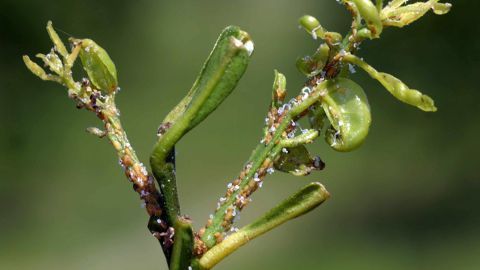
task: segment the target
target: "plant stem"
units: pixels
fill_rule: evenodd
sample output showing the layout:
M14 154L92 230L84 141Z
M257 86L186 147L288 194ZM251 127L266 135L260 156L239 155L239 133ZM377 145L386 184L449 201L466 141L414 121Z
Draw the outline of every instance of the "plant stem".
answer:
M169 266L170 266L169 270L186 270L191 264L191 260L193 256L193 243L194 241L191 223L189 220L180 217L177 220L175 226L175 231L174 244L172 252L172 255Z
M238 179L229 184L225 197L220 198L217 208L212 218L208 221L201 239L209 249L223 240L224 233L231 229L234 218L243 208L247 204L251 194L260 187L262 180L271 169L273 162L277 157L283 146L281 142L288 132L295 129L294 122L301 115L311 106L320 100L325 93L325 81L320 82L313 87L311 92L306 98L303 94L295 98L300 102L280 114L274 109L275 112L272 127L260 144L256 148L247 162ZM270 111L269 115L273 115Z
M143 163L141 163L130 143L126 133L122 126L119 116L119 111L115 103L115 94L104 97L98 91L74 82L70 76L64 76L64 82L69 88L69 97L77 103L77 107L86 109L95 113L99 119L103 122L106 136L116 151L119 159L119 163L124 170L126 176L133 185L133 189L138 193L142 201L142 205L146 210L149 216L148 227L150 231L160 242L168 261L170 257L170 250L169 241L170 237L168 233L169 229L167 225L163 220L164 211L162 207L164 199L155 186L153 177L148 171Z
M103 121L107 137L116 151L119 158L119 162L124 170L127 177L133 184L133 188L139 195L147 212L150 217L148 226L152 234L161 241L162 246L166 252L168 248L167 234L168 226L163 220L164 213L162 207L163 198L156 188L154 182L153 177L147 170L144 164L140 162L127 137L126 133L122 127L118 112L114 100L114 96L106 98L103 108L95 113ZM170 256L166 254L168 258Z

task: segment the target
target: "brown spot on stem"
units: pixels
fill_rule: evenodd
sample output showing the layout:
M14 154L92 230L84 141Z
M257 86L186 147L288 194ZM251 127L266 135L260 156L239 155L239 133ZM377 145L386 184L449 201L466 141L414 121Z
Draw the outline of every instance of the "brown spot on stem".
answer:
M214 235L215 239L217 244L222 242L224 238L222 233L218 232L217 231Z
M112 141L112 144L114 148L118 151L121 151L122 150L122 146L119 142L115 140L116 141Z
M134 163L133 159L128 155L124 155L122 159L122 163L125 164L123 165L129 167L133 165Z
M199 257L208 251L208 248L205 243L201 240L199 235L195 234L194 247L194 255L198 257Z

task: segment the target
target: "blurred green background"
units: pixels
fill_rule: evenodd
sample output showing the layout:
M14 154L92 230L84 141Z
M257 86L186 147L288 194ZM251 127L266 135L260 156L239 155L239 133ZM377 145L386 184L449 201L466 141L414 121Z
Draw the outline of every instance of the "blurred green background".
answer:
M90 113L76 110L63 88L55 84L41 81L28 72L21 61L21 55L47 51L52 47L44 27L48 19L69 35L92 38L106 48L117 65L122 91L118 97L124 125L139 156L147 163L158 125L165 115L188 90L220 31L228 24L237 24L250 33L255 42L256 50L250 66L236 90L208 120L186 136L178 146L177 166L183 211L192 217L196 228L203 225L229 180L234 178L260 138L263 121L269 100L274 67L286 74L291 95L301 87L304 78L294 68L295 59L313 51L317 44L296 26L298 17L306 13L316 16L327 29L343 32L349 28L349 14L334 1L292 0L197 1L191 0L163 1L95 1L31 1L1 0L0 8L0 269L167 269L159 245L145 228L147 217L136 195L117 164L114 152L109 144L85 133L86 126L99 126L99 121ZM439 108L438 113L425 113L396 101L376 82L360 71L353 75L368 93L373 115L373 123L369 137L363 147L352 153L335 153L321 140L310 147L328 163L326 169L303 179L279 173L267 178L263 189L254 195L254 201L242 214L241 224L246 224L309 181L322 181L333 195L330 200L310 214L287 224L244 247L219 265L221 269L480 269L480 239L479 114L480 28L477 20L479 1L456 1L450 14L442 16L429 15L405 29L386 29L381 39L365 43L358 53L379 70L391 73L434 98Z

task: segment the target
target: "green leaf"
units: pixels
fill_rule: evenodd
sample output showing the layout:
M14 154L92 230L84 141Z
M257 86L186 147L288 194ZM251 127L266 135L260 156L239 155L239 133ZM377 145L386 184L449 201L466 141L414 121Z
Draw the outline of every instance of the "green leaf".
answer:
M255 238L281 225L286 222L309 212L324 202L330 195L323 185L319 183L311 183L294 194L266 213L265 215L231 235L220 243L213 247L201 257L199 264L202 269L210 269L218 263L224 258L239 248Z
M23 58L23 60L26 66L32 73L38 77L43 80L48 80L48 76L44 69L34 62L26 55L24 55Z
M81 48L79 55L84 69L87 73L90 80L96 88L109 94L114 93L117 89L118 85L116 68L108 53L91 39L83 39L81 40L74 40L74 43L79 43Z
M387 73L379 72L377 78L386 89L394 96L398 99L406 103L417 107L425 111L436 111L437 109L434 105L434 101L428 96L423 94L417 90L411 89L399 79Z
M316 18L312 16L308 15L303 15L299 20L300 26L304 28L309 34L311 34L314 39L317 39L317 37L324 39L325 37L325 31Z
M343 38L342 37L339 33L326 31L320 24L318 20L314 17L309 15L303 15L299 20L300 26L316 40L318 38L331 41L329 42L331 43L335 43L339 42Z
M327 44L323 43L312 56L307 56L297 59L296 66L300 72L308 77L312 77L320 74L322 70L328 61L329 57L330 49Z
M216 42L214 47L190 91L164 119L162 125L166 127L159 139L152 155L153 159L159 159L163 160L178 140L190 130L202 121L220 105L233 90L244 73L248 65L253 49L253 43L250 39L249 35L238 27L234 26L229 26L223 30Z
M202 121L220 105L233 90L244 73L249 62L253 49L253 43L247 33L234 26L229 26L223 30L190 91L182 100L165 118L160 128L161 132L150 158L150 163L155 177L165 198L167 222L172 223L180 213L180 209L175 181L174 146L186 133Z
M274 164L275 169L284 172L289 173L295 176L304 176L310 174L312 170L320 170L324 168L324 164L319 157L312 157L304 145L299 145L294 147L288 148L284 148L275 161Z
M317 75L312 73L315 71L315 64L313 59L309 56L303 56L305 57L301 57L297 58L296 64L297 70L301 72L304 75L310 77L315 75Z
M180 102L166 117L162 123L173 123L182 117L182 124L185 125L184 132L186 133L202 121L221 104L224 100L233 90L244 73L250 60L254 47L249 35L238 27L234 26L229 26L222 31L194 84L189 92Z
M343 57L343 61L351 63L357 65L367 72L371 77L377 80L395 97L399 100L410 105L415 106L423 111L432 112L436 111L437 109L434 104L434 101L428 96L423 94L417 90L411 89L399 79L387 73L379 72L372 67L361 59L353 55L349 54Z
M389 1L386 7L387 8L397 8L401 6L405 3L409 1L407 0L392 0L390 1Z
M449 12L452 6L452 4L448 3L433 3L432 8L434 13L438 15L443 15Z
M61 81L60 77L51 75L46 73L44 69L30 59L28 56L24 55L23 60L27 68L35 75L41 79L47 81L54 81L60 83L61 83Z
M345 78L338 78L328 82L327 88L328 90L322 101L322 106L329 120L331 125L326 132L325 137L328 144L334 149L338 151L344 152L353 150L359 147L364 141L368 133L371 121L370 108L367 98L362 88L354 82Z
M438 15L442 15L448 13L452 5L448 3L438 3L439 0L432 0L424 2L418 2L411 4L403 6L402 5L405 1L399 1L393 5L388 5L384 8L380 14L382 20L384 25L389 26L402 27L408 25L417 20L423 16L431 9Z
M326 44L324 43L319 46L319 47L312 57L312 58L316 63L316 69L323 69L323 68L328 61L329 59L330 51L330 47Z
M54 48L56 51L60 53L60 55L64 57L65 60L68 56L68 52L64 44L61 40L58 35L54 29L51 21L48 21L47 26L47 31L55 47Z

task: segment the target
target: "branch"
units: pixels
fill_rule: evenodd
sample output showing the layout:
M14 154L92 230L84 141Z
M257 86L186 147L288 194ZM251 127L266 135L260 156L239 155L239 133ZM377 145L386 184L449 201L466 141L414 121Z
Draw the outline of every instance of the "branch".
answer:
M169 257L170 240L169 229L167 225L163 220L162 197L156 188L152 176L138 158L128 139L127 135L121 124L119 111L115 103L115 96L118 90L115 66L105 50L90 40L78 40L72 39L73 47L69 54L53 28L52 24L48 21L47 30L55 46L47 55L38 55L54 75L49 74L27 56L23 57L26 66L36 75L42 79L56 82L68 87L68 97L76 103L77 108L83 108L94 113L103 122L104 131L94 127L86 130L100 137L107 137L117 153L119 163L124 170L126 176L133 185L133 189L139 194L142 204L150 217L148 226L152 234L161 241L165 254ZM71 69L79 55L90 80L84 79L80 82L76 82L72 76Z

